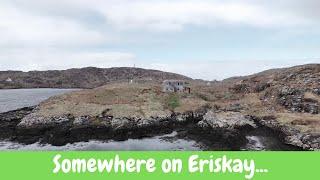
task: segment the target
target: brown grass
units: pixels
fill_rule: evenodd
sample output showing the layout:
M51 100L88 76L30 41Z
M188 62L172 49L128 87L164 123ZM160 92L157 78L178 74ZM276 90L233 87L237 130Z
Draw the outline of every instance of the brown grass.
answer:
M314 100L320 102L320 96L319 96L315 94L310 92L306 92L304 95L305 100L306 99L309 99Z
M227 86L221 84L208 86L191 84L191 94L185 93L176 93L173 95L177 97L178 105L170 108L168 105L168 98L170 101L170 93L163 93L161 90L161 85L149 83L140 84L116 83L90 90L83 90L53 97L40 104L40 109L37 113L46 116L58 116L62 114L71 114L75 116L89 115L90 116L98 116L107 109L111 109L107 113L115 117L139 117L143 118L158 117L166 117L171 115L172 111L181 113L189 111L194 111L204 106L219 107L223 109L233 104L241 104L243 114L262 116L274 115L281 124L286 124L297 128L304 132L309 132L320 133L320 115L316 115L304 113L290 113L278 105L272 100L265 102L260 101L261 94L256 93L242 94L231 94ZM319 101L319 96L310 93L306 93L304 97Z
M40 104L40 109L38 113L44 116L57 116L63 114L71 114L75 116L81 116L85 115L94 116L98 116L107 109L109 109L108 114L117 117L138 117L147 118L153 116L170 116L171 111L182 112L191 111L197 109L203 105L205 105L207 102L198 97L196 97L192 94L179 93L171 94L161 92L161 88L160 85L152 84L138 84L118 83L116 84L112 84L94 89L90 90L85 90L54 97ZM177 103L168 102L174 94ZM173 105L175 107L169 107L168 103Z
M305 113L277 113L276 116L278 121L283 124L292 125L294 126L303 132L308 132L319 133L320 131L320 114L316 115Z

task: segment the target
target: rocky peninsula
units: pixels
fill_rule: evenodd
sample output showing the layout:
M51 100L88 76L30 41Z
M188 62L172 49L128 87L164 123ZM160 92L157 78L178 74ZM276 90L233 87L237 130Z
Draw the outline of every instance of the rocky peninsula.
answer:
M139 138L167 132L180 128L188 129L188 133L199 136L209 142L213 137L223 139L226 143L230 143L235 150L246 140L245 136L246 132L259 127L264 127L270 129L285 143L304 150L320 150L320 117L319 113L320 93L320 65L313 64L283 69L270 70L249 76L235 78L217 82L207 82L198 80L186 79L190 92L169 93L163 92L161 83L154 81L124 82L116 82L92 89L81 90L53 97L35 106L0 114L0 138L29 144L38 141L55 145L63 145L70 142L84 141L92 139L106 139L123 140L129 138Z

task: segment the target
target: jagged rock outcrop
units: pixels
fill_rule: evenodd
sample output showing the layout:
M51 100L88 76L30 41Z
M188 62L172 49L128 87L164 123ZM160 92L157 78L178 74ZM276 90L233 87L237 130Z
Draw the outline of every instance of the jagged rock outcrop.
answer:
M277 98L278 96L278 103L283 106L285 107L289 110L293 112L305 112L313 114L318 114L319 112L319 103L317 99L314 99L305 97L305 94L309 92L309 93L313 93L312 92L306 89L300 88L302 89L295 88L291 88L287 86L285 86L280 89Z
M38 107L26 108L6 113L0 114L0 127L2 134L0 133L0 139L7 138L16 141L29 144L38 141L55 145L63 145L67 143L79 141L84 141L92 139L116 139L120 140L128 138L137 138L145 136L150 136L157 133L166 132L189 123L194 123L198 118L203 116L203 109L193 112L180 113L176 114L174 113L168 116L163 116L146 118L132 117L113 117L104 112L98 116L83 116L75 117L69 114L59 116L47 117L37 114Z
M255 117L255 120L260 124L281 133L282 138L285 143L299 147L300 147L306 150L320 150L320 134L317 134L303 133L297 129L292 126L281 124L279 122L275 117L271 116L268 116L264 117Z
M204 119L197 123L200 127L205 128L220 129L218 128L229 129L237 129L246 127L250 127L255 128L256 124L252 120L240 113L236 112L221 112L217 113L212 111L208 111L203 117L203 118Z
M23 118L29 114L34 110L34 107L25 107L27 108L23 108L16 110L3 113L0 113L0 137L7 138L9 138L14 135L17 126L20 122L22 118Z

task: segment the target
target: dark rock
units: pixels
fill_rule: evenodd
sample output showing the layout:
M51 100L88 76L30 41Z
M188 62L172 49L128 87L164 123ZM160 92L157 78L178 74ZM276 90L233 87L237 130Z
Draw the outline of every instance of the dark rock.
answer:
M24 108L23 108L16 110L3 113L0 113L0 138L9 138L15 135L16 127L19 122L20 124L21 119L32 112L33 111L35 107L26 107Z
M275 117L269 116L265 116L267 117L253 117L256 123L260 124L271 129L279 134L280 139L282 139L284 143L299 147L305 150L320 150L320 135L314 135L303 133L291 126L286 125L282 125L277 121Z
M308 103L304 104L303 108L304 112L310 113L313 114L318 114L319 112L319 107L318 103Z
M314 93L320 96L320 88L315 88L314 90L313 88L313 93Z
M243 83L239 83L235 85L230 89L234 92L237 93L246 93L250 92L249 86L247 84Z
M271 87L271 85L272 84L268 83L262 82L264 83L257 83L259 84L255 85L254 90L254 92L258 92L258 93L263 91L269 87Z
M289 88L287 85L279 90L278 97L278 103L283 106L287 108L289 110L293 112L305 112L314 114L318 114L319 112L319 102L315 100L306 98L304 98L304 93L308 91L305 89L301 89Z

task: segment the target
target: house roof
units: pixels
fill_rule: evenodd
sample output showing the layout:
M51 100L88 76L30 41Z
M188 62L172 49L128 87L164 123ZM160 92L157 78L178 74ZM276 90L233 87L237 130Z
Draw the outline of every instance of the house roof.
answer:
M170 82L181 82L185 83L187 81L181 80L164 80L163 83Z

